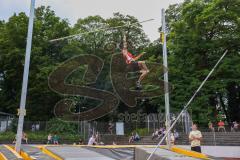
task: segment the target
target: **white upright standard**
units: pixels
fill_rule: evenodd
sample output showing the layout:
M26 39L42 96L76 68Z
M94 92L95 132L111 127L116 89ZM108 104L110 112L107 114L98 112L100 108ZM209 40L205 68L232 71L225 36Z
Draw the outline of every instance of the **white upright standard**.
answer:
M29 71L30 59L31 50L32 40L32 35L34 18L34 14L35 0L31 0L30 12L29 19L28 27L27 40L26 48L25 61L23 77L22 89L21 96L20 107L19 112L18 127L17 132L16 143L15 148L17 152L20 152L21 144L23 129L24 117L26 113L25 109L27 92L28 80Z
M168 130L169 129L171 125L170 118L170 112L169 97L169 93L168 76L168 69L167 54L166 37L166 32L165 15L165 9L162 9L162 30L163 36L162 34L163 42L163 60L164 76L164 85L165 101L165 109L166 125L166 130ZM170 132L169 132L166 139L167 143L167 148L169 148L169 150L171 146L170 139Z

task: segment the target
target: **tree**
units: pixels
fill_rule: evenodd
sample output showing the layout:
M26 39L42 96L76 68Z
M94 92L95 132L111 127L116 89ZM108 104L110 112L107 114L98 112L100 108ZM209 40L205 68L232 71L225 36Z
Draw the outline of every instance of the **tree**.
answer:
M59 97L52 93L48 87L48 76L56 64L60 62L58 59L62 60L61 55L55 56L61 50L62 46L56 47L48 42L48 40L57 36L64 36L68 34L70 28L65 20L61 20L60 18L55 16L54 12L48 7L41 7L36 9L36 16L34 25L33 42L31 59L29 81L27 104L27 119L36 119L40 120L45 119L53 115L48 110L53 110L54 104ZM20 100L21 87L25 52L27 29L28 18L23 12L18 14L14 14L6 23L2 22L0 24L1 33L0 38L1 42L0 47L1 56L0 63L0 73L2 78L1 85L1 95L0 100L2 103L0 108L7 112L16 113Z
M217 91L221 91L226 92L226 83L229 81L234 81L239 83L239 75L238 70L240 64L235 62L239 60L239 56L235 53L239 53L239 18L240 14L238 6L240 5L238 1L210 0L211 1L198 0L188 1L180 5L170 6L167 12L167 21L169 22L169 26L168 46L170 54L170 81L176 86L171 96L171 103L174 108L181 106L186 102L186 99L190 98L194 91L198 86L221 55L227 48L230 51L220 66L205 85L191 106L193 117L196 120L200 123L206 123L214 109L209 104L209 98Z

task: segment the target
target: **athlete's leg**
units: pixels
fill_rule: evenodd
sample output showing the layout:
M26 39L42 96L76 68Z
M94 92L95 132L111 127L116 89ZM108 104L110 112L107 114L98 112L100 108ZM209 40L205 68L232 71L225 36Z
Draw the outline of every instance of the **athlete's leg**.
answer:
M144 61L139 61L138 63L140 70L141 74L142 73L139 78L138 81L139 82L141 82L145 77L148 73L149 71Z
M147 72L149 72L149 71L146 65L145 61L139 61L138 63L143 67L141 68Z

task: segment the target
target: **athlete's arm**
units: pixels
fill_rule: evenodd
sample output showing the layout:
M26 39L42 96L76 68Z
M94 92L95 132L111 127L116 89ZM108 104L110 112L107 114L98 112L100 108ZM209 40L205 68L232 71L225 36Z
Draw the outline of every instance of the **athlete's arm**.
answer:
M126 35L124 33L123 40L123 49L126 49L127 51L127 42Z
M127 48L126 35L124 33L123 40L123 47L122 52L124 56L124 57L128 57L127 56L128 51Z
M144 52L143 52L138 55L139 56L134 57L135 62L136 61L140 58L146 53Z
M127 57L128 51L127 49L123 48L122 53L124 57Z

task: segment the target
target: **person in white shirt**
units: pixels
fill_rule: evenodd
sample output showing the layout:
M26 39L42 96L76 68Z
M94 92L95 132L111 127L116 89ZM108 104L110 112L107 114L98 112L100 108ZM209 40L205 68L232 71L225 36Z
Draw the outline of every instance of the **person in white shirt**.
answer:
M155 132L152 133L152 140L156 137L158 137L159 130L157 129L156 128Z
M233 131L238 131L239 125L235 120L233 123Z
M179 134L175 129L173 133L175 139L176 141L179 137Z
M97 145L96 139L95 135L92 135L89 140L88 143L88 145Z
M189 139L191 143L191 150L197 152L201 153L201 144L202 136L201 132L197 129L197 125L195 124L192 125L192 130L189 135Z
M171 145L175 145L175 138L173 133L170 133L170 141ZM166 137L166 143L168 143L168 137Z
M47 144L51 144L52 142L52 135L50 133L47 138Z

